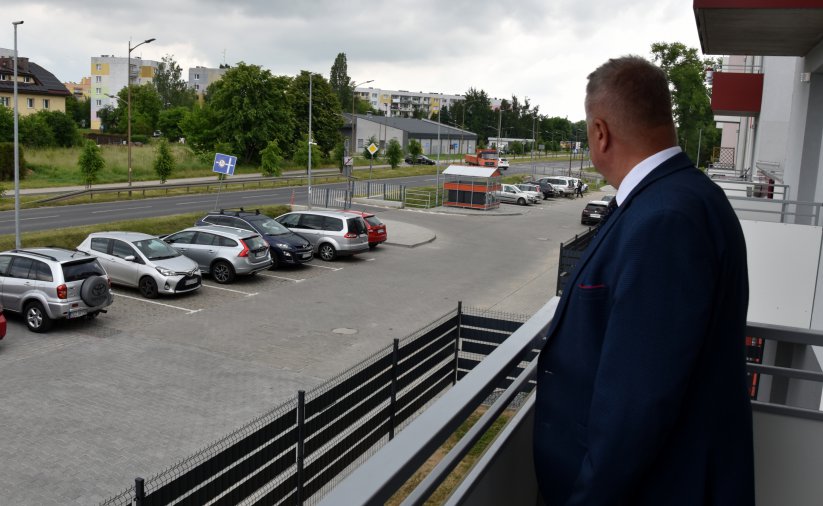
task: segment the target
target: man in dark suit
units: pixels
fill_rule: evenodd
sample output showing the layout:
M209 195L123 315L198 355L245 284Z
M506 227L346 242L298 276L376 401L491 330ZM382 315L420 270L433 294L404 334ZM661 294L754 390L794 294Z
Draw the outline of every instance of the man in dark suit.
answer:
M640 57L624 57L608 61L590 75L585 103L591 159L597 170L617 189L617 206L604 221L570 277L549 330L547 343L539 356L534 435L535 470L542 495L548 505L754 505L752 423L745 371L745 330L748 300L746 249L741 227L723 191L701 172L678 147L667 78L660 69Z

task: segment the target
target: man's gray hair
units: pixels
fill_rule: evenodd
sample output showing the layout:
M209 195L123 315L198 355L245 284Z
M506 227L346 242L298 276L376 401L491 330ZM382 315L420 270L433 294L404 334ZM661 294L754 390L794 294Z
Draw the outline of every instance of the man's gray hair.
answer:
M594 71L588 77L585 104L587 116L593 114L602 116L616 127L636 131L649 128L673 124L671 95L667 78L663 70L642 57L630 55L609 60Z

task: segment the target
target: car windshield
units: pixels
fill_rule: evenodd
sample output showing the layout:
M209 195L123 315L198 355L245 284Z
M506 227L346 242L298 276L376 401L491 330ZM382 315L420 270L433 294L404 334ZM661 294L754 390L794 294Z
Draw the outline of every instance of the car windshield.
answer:
M135 241L133 244L149 260L158 260L177 257L181 255L178 251L159 239L156 238L146 239L147 240Z
M485 159L497 159L498 157L496 153L481 153L480 158Z
M369 225L374 226L378 226L382 225L382 222L375 216L369 216L364 218Z
M258 219L250 220L249 221L255 224L259 229L259 230L268 235L278 235L289 234L290 230L280 223L269 217L263 217Z

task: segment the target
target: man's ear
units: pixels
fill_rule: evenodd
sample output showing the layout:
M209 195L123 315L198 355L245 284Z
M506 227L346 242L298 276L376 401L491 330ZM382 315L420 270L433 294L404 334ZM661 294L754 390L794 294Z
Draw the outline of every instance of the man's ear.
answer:
M600 153L605 153L611 146L611 137L608 125L602 118L594 118L592 121L592 132L593 138L589 139L590 145L595 143Z

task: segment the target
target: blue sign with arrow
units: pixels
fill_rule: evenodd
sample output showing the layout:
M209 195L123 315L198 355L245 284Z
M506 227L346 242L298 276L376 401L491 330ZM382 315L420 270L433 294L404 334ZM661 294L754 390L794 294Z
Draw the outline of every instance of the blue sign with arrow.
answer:
M236 167L237 158L234 156L224 154L216 153L213 168L213 172L219 173L227 175L234 175L235 165Z

